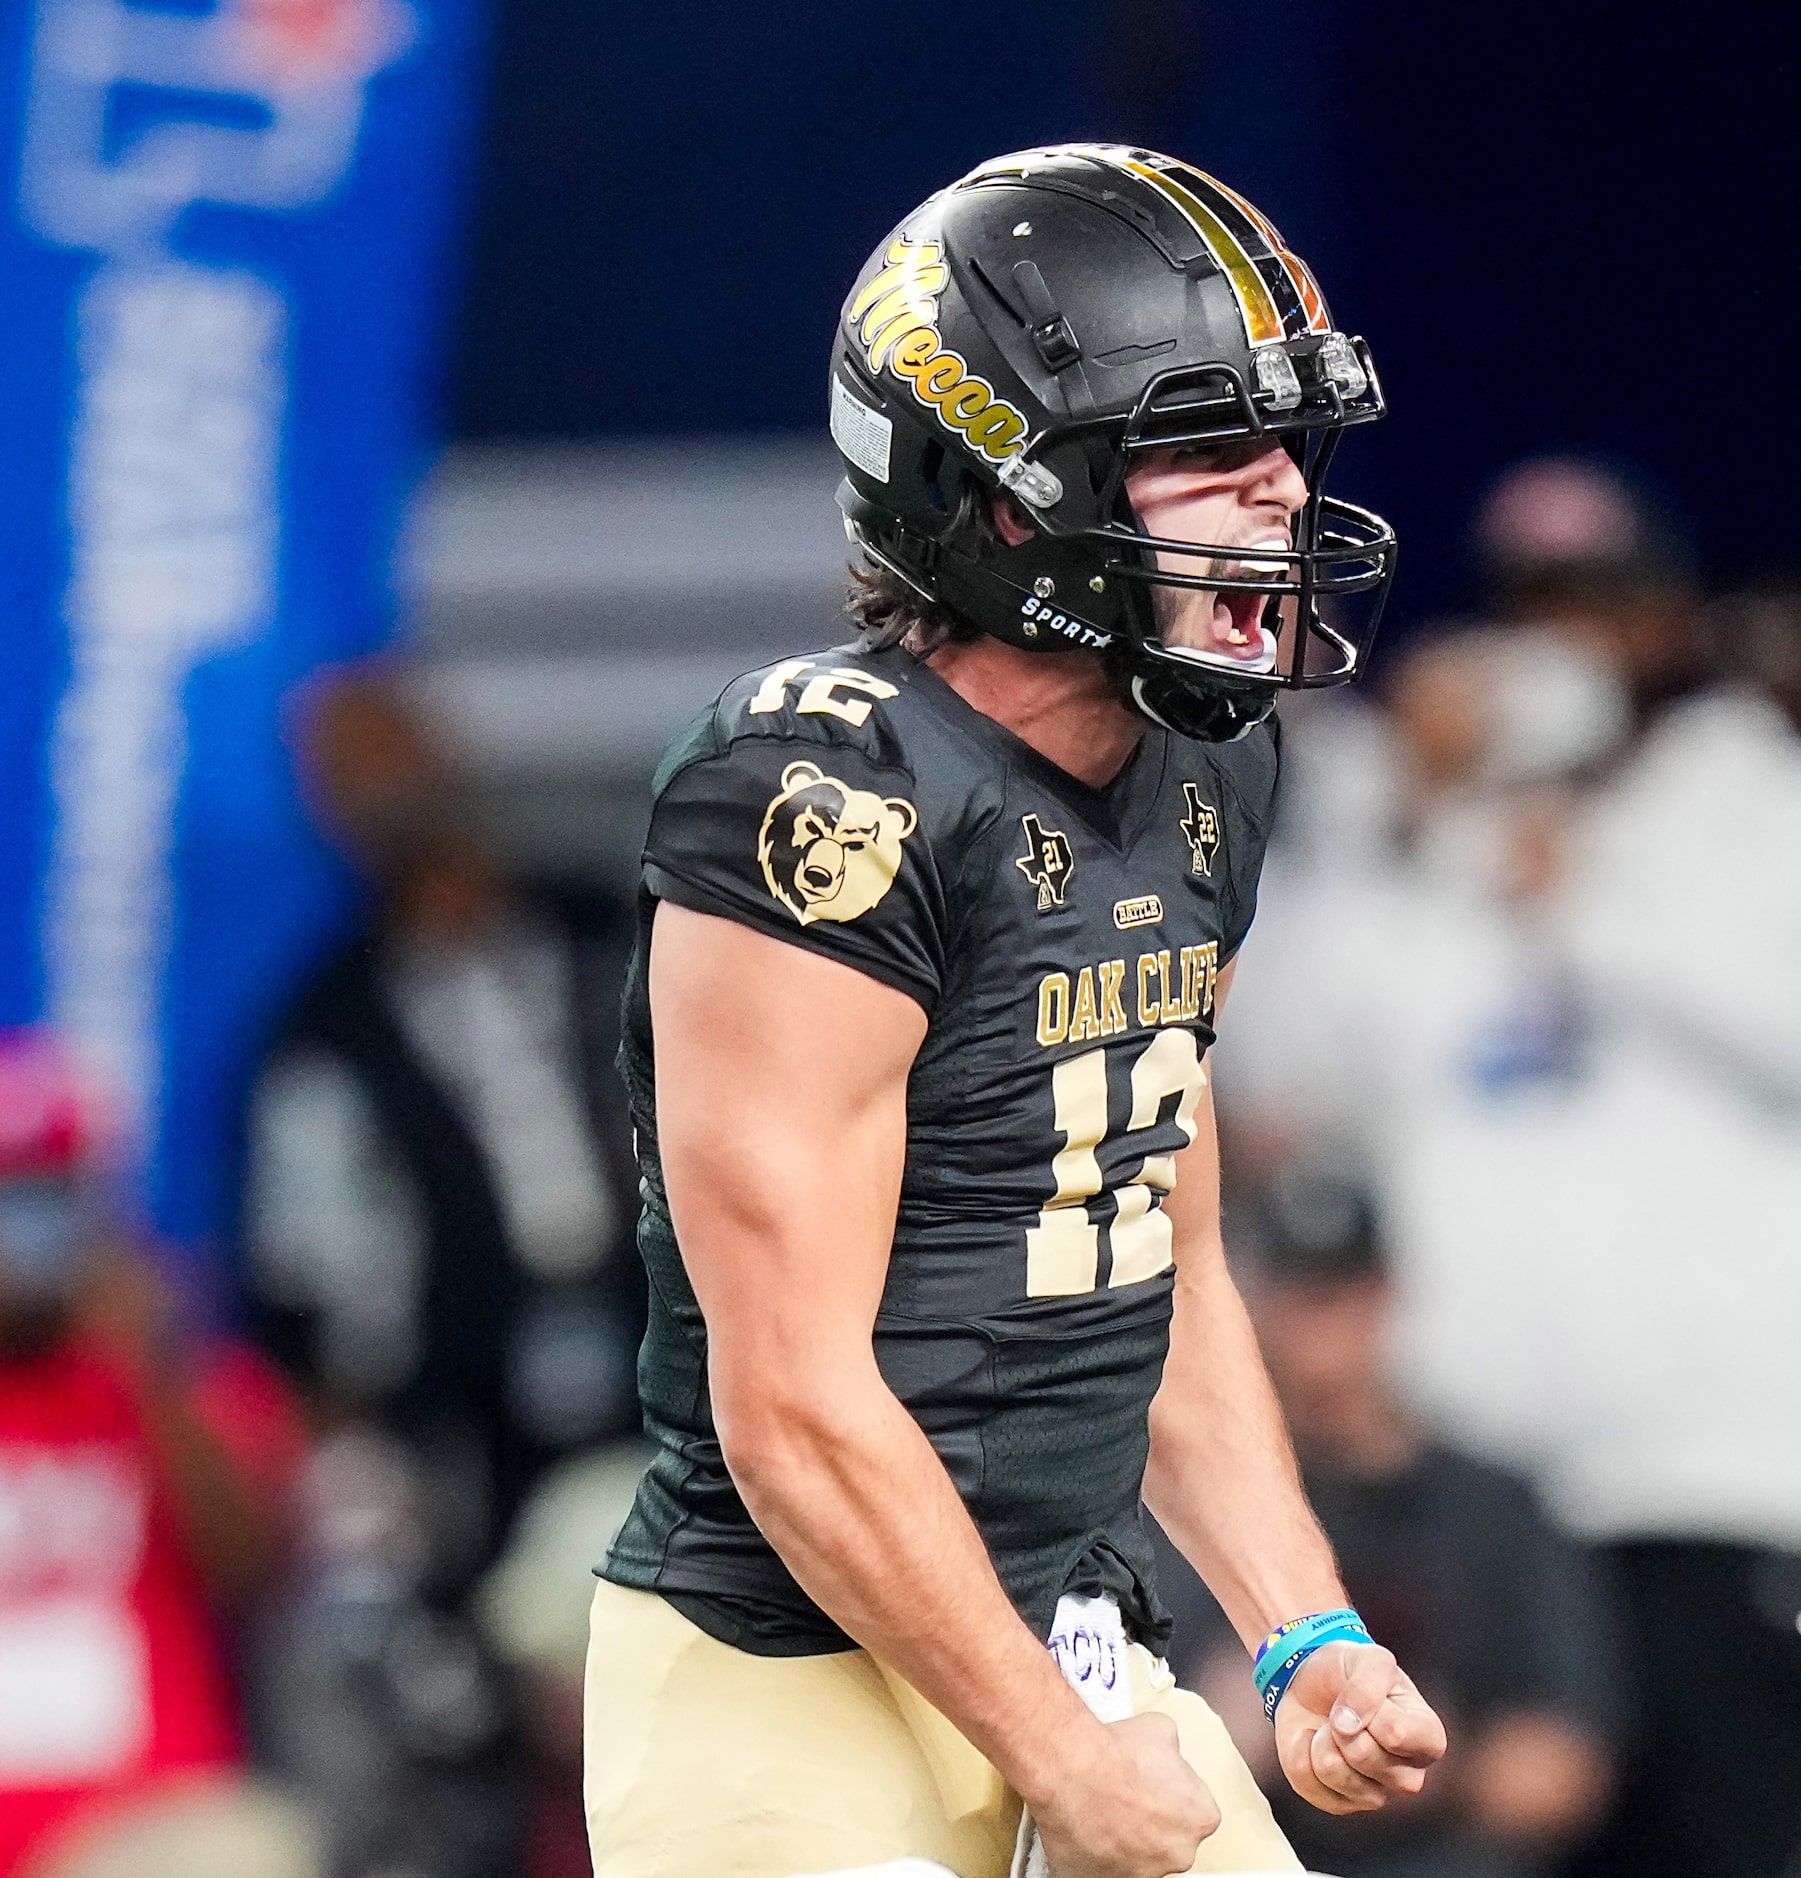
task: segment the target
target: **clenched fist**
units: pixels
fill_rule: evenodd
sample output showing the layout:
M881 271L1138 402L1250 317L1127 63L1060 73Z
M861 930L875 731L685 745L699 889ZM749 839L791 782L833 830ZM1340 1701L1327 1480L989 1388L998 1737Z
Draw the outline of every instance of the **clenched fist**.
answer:
M1444 1726L1388 1651L1376 1645L1334 1641L1314 1652L1295 1674L1278 1707L1275 1718L1279 1761L1295 1792L1328 1813L1345 1814L1380 1809L1392 1795L1419 1793L1429 1768L1443 1756L1447 1745Z
M1190 1870L1203 1840L1218 1828L1221 1814L1212 1794L1179 1753L1176 1725L1165 1715L1146 1714L1106 1725L1106 1749L1033 1809L1046 1859L1056 1878L1163 1878Z

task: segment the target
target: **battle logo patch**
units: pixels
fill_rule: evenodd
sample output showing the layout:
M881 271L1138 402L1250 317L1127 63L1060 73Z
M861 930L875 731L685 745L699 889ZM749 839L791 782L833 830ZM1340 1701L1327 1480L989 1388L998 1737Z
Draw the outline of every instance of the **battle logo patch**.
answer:
M1046 830L1037 814L1029 813L1021 817L1027 851L1015 861L1015 865L1036 889L1036 911L1043 913L1064 905L1067 888L1074 871L1073 852L1067 835L1060 831Z
M1197 785L1191 780L1183 784L1189 812L1178 823L1191 848L1191 873L1211 877L1212 864L1221 844L1221 831L1217 809L1202 799Z
M1163 903L1159 895L1151 894L1122 900L1116 903L1113 909L1114 924L1121 930L1158 923L1165 917Z
M758 836L758 859L771 894L804 925L820 921L848 922L871 910L886 896L901 866L904 842L917 827L917 812L910 802L855 789L806 762L796 762L783 771L781 792L768 806Z

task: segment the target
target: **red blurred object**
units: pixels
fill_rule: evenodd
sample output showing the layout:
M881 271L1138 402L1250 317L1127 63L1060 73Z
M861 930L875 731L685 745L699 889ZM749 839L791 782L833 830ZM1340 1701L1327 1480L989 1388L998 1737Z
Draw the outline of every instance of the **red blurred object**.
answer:
M54 1859L57 1842L178 1778L241 1766L245 1754L225 1611L190 1546L172 1465L158 1445L138 1387L107 1351L83 1336L70 1336L29 1359L0 1361L0 1878L21 1878ZM268 1361L244 1345L220 1339L196 1353L190 1403L254 1494L274 1504L286 1502L305 1451L301 1408Z
M53 1033L41 1028L0 1029L0 1180L71 1175L90 1171L98 1157L105 1132L101 1105L91 1085L77 1067L71 1053Z

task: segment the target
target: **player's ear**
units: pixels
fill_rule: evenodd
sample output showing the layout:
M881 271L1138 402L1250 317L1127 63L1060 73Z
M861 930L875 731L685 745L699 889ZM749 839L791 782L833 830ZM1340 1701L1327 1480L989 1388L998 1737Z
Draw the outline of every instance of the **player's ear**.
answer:
M1036 530L1012 496L1004 492L996 492L990 499L990 511L994 529L1004 544L1016 548L1032 537Z

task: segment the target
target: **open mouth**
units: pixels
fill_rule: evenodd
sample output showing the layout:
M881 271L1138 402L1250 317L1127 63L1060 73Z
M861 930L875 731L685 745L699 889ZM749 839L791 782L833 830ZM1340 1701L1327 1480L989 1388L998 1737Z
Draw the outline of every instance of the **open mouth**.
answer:
M1273 662L1276 649L1273 637L1262 621L1270 595L1251 592L1222 591L1211 594L1211 615L1203 649L1213 656L1265 669ZM1256 557L1259 549L1287 552L1290 544L1284 536L1253 543L1241 558L1219 564L1218 571L1225 578L1283 579L1290 571L1284 561Z
M1268 597L1257 593L1218 593L1213 598L1211 627L1212 651L1237 660L1250 661L1260 660L1264 655L1264 633L1259 618Z

